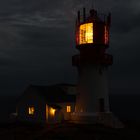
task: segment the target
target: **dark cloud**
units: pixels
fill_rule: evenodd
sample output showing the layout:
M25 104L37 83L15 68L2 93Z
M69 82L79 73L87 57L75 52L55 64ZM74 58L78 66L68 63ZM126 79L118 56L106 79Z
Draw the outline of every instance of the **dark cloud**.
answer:
M1 52L0 55L0 66L2 67L7 66L5 67L9 66L14 65L14 61L10 59L12 58L6 54Z
M49 84L65 82L76 82L77 75L76 68L73 68L71 64L71 56L79 52L74 47L74 30L76 11L84 6L91 7L91 2L82 0L63 0L59 1L55 0L27 0L29 1L21 0L1 0L0 3L0 54L1 78L0 83L2 87L0 93L16 94L19 93L29 84ZM109 51L114 57L114 65L110 68L111 86L113 88L121 88L125 87L125 89L133 88L137 89L140 77L139 72L140 68L139 64L140 60L139 51L140 51L139 44L140 22L139 15L140 17L140 2L137 0L124 1L118 0L119 1L111 0L103 0L101 1L96 1L95 7L101 12L107 12L111 10L112 14L111 43Z

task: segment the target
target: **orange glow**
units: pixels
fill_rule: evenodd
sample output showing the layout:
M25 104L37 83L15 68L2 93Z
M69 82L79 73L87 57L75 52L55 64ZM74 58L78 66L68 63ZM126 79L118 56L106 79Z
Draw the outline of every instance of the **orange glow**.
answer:
M48 112L49 109L47 103L46 106L46 120L48 120L49 110Z
M51 107L50 110L50 115L54 116L55 114L56 109L55 111L55 109Z
M70 113L71 111L71 106L67 106L67 113Z
M104 35L105 39L104 37L105 40L105 44L108 44L109 42L109 32L107 26L105 26L105 34Z
M84 24L80 26L79 39L79 44L84 44L93 43L93 23L88 23Z
M28 110L29 115L34 115L35 110L34 107L29 107Z

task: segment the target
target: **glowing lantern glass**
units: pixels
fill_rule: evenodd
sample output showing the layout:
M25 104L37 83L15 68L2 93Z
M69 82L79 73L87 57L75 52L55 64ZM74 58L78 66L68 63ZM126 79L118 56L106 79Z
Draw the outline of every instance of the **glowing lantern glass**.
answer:
M104 28L105 32L104 30L105 34L104 32L104 38L105 42L103 43L108 44L109 44L109 31L106 25Z
M93 42L93 23L88 23L80 25L79 36L79 45L84 44L94 43Z

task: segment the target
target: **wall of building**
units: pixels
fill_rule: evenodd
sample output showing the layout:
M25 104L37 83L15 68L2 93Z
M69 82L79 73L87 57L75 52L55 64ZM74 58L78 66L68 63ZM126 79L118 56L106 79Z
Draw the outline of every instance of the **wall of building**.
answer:
M94 65L88 65L82 68L82 72L80 76L79 83L78 93L77 97L76 106L76 112L93 113L102 111L100 105L102 104L101 102L103 101L104 110L105 112L109 112L109 99L108 92L108 79L107 75L108 68L100 65L92 64Z
M61 111L63 112L64 116L64 120L71 120L71 113L73 113L75 109L75 103L69 102L65 102L67 103L60 103L58 104L62 107ZM71 109L70 110L72 111L68 112L67 111L67 107L70 106Z
M21 99L20 99L18 103L17 108L18 119L21 121L39 122L43 122L46 121L46 104L44 100L36 94L35 93L33 94L24 94ZM35 110L33 115L29 115L29 107L34 107L34 111Z
M62 113L61 109L55 109L50 106L46 105L46 122L49 123L61 123L64 119L63 113Z
M42 98L36 94L34 93L35 94L29 93L31 94L27 94L23 95L18 104L17 107L18 120L23 121L38 122L55 123L59 123L63 121L64 120L70 120L71 118L71 113L74 112L75 107L75 103L68 102L64 103L54 103L58 105L63 109L53 109L51 106L47 105L46 101ZM29 115L29 107L34 107L35 111L34 110L34 115ZM67 112L67 106L70 106L70 112Z

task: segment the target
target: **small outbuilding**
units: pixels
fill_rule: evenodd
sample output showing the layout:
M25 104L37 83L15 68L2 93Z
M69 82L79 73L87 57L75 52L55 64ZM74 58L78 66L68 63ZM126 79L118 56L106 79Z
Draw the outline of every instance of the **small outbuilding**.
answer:
M59 85L45 86L35 86L31 85L25 90L23 94L20 98L18 102L17 107L18 120L23 121L37 122L58 123L63 121L66 120L66 121L71 119L71 113L74 112L76 99L76 90L75 85L65 84L57 84Z

